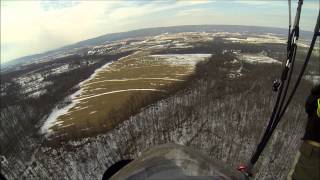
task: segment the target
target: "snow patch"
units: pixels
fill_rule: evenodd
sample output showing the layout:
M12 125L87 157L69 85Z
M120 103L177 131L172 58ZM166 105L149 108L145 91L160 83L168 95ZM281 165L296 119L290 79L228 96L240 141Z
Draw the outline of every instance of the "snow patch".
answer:
M39 90L27 96L33 98L37 98L46 93L48 91L46 89L40 90Z
M64 128L69 127L74 125L74 123L70 123L72 124L68 124L64 126L59 127L61 128Z
M151 89L126 89L124 90L119 90L107 92L99 94L97 94L95 95L82 98L76 99L74 100L79 101L84 100L100 96L110 94L122 92L131 91L156 91L165 92L165 90Z
M282 38L276 37L278 36L273 36L268 34L266 35L258 35L255 37L239 38L235 37L227 38L222 38L224 39L236 43L234 42L241 43L254 43L258 44L265 43L276 43L285 44L286 42L286 40Z
M275 59L269 57L262 54L242 54L238 56L239 59L243 61L247 62L251 64L268 63L274 63L281 64L281 62Z
M50 70L53 72L50 74L59 74L65 72L67 72L69 69L69 64L67 64L62 66L61 66L57 68Z
M87 83L83 86L86 86L99 83L104 82L110 82L108 81L114 82L112 81L117 82L127 81L142 80L159 80L174 81L184 81L180 79L168 78L123 78L121 79L112 79L106 80L96 81L91 83Z
M150 57L154 58L157 60L159 60L160 59L165 61L166 63L176 65L196 65L197 62L205 60L210 57L211 57L211 54L164 54L160 55L150 55Z
M97 112L98 111L92 111L88 114L93 114Z
M76 105L78 101L74 101L75 98L81 94L82 90L83 89L79 89L79 90L67 98L67 99L71 99L71 103L68 105L60 109L57 107L54 108L44 123L40 130L40 133L49 135L52 134L52 130L51 128L58 122L56 122L58 118L59 117L67 113L68 113L68 111ZM96 74L101 71L105 68L109 66L112 62L110 62L95 70L93 74L87 79L83 81L80 83L79 84L80 87L85 83L93 79Z
M111 64L114 62L109 62L111 63L107 63L101 67L95 70L93 74L87 79L83 81L79 84L80 87L87 82L91 80L96 76L98 72L102 71L106 68Z
M40 132L43 134L48 134L49 136L52 132L51 127L52 127L57 124L61 124L58 122L56 122L58 117L60 117L62 115L66 114L69 110L70 109L76 105L76 102L74 101L73 100L70 104L60 109L57 107L54 108L49 116L41 128ZM71 95L70 98L73 99L81 93L81 90L78 90L78 91Z
M320 84L320 75L305 75L304 78L306 80L311 81L314 85L319 84Z

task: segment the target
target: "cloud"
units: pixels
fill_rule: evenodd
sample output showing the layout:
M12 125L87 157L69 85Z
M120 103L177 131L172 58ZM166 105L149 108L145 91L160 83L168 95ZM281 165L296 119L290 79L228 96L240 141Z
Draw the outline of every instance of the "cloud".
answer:
M1 6L1 46L5 46L7 44L16 44L15 50L8 51L1 48L1 61L7 60L28 54L37 53L65 45L67 43L72 43L84 39L95 36L97 33L99 22L97 22L106 12L111 11L115 4L111 3L95 2L83 1L77 5L66 8L59 8L53 9L43 8L39 2L39 1L22 1L18 2L6 2L4 6Z
M181 1L177 2L173 1L155 1L149 2L145 1L141 2L137 1L6 1L1 4L1 46L6 48L1 48L1 62L22 56L35 53L39 53L48 50L107 33L129 30L133 28L144 27L149 26L143 22L153 18L153 14L162 12L165 13L172 10L177 10L188 7L202 5L210 1L189 1ZM14 51L12 48L14 43Z
M201 15L205 13L211 13L207 11L209 10L205 10L200 8L195 8L193 9L189 9L183 10L177 13L177 16L188 16L192 15L195 16L200 14Z
M239 0L234 0L236 1L232 1L232 3L238 3L243 4L256 6L259 5L264 5L272 3L274 3L274 2L259 0L243 0L245 1L241 0L243 1Z
M320 8L320 1L318 0L311 0L307 1L304 1L303 6L303 8L315 10L318 10L319 12Z

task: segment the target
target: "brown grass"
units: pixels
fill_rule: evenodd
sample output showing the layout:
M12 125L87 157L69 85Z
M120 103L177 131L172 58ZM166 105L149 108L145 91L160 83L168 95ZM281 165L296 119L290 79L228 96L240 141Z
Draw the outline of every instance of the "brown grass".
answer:
M116 126L124 120L137 113L144 107L182 88L193 73L194 69L191 65L172 65L160 60L155 61L155 59L144 55L139 56L135 54L117 61L113 63L108 67L98 73L94 78L82 85L82 94L74 99L80 99L108 92L129 89L156 89L161 91L129 91L107 94L82 100L69 110L67 114L61 116L57 119L61 124L55 125L51 128L54 132L52 140L63 141L96 135L108 131ZM109 80L118 80L120 79L132 79L127 81L106 81ZM140 79L142 78L165 78L163 79Z

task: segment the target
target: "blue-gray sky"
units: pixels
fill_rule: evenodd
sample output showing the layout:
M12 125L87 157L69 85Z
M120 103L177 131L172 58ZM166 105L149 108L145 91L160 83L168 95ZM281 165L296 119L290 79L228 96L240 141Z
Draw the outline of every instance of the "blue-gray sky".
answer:
M286 28L288 27L288 5L287 0L271 0L267 1L257 0L251 0L245 1L241 0L194 0L142 1L143 0L129 1L115 1L107 0L103 1L1 1L1 63L23 56L39 53L108 33L126 31L136 29L151 27L198 24L214 24L245 25L264 26ZM316 20L317 13L319 10L319 0L305 0L303 6L300 29L312 31ZM294 15L297 3L297 0L292 0L292 10Z

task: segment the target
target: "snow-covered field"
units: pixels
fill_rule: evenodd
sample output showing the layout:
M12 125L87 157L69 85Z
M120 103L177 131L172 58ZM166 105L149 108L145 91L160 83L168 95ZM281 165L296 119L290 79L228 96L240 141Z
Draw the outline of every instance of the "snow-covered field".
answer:
M278 37L279 36L269 35L271 34L268 34L264 35L258 35L254 37L241 38L233 37L228 37L223 39L234 42L247 43L258 43L256 44L263 43L280 43L284 44L288 41L286 39Z
M166 85L183 82L186 77L192 73L197 62L205 60L209 58L212 54L176 54L154 55L149 55L145 56L143 52L138 52L105 65L97 70L86 80L79 84L80 89L71 96L66 99L72 102L62 109L55 108L50 115L42 127L40 131L50 137L54 135L55 137L68 136L68 133L83 132L83 128L87 132L94 133L95 129L93 124L100 123L102 128L109 128L109 123L107 118L114 107L120 107L126 104L127 100L133 95L143 96L152 93L163 93L167 90L162 88Z
M232 100L228 97L210 101L207 106L203 106L205 91L213 89L216 84L203 84L196 89L181 96L173 96L146 107L142 109L142 113L129 118L114 128L112 120L113 113L125 106L130 111L130 105L135 103L135 99L147 99L149 95L166 93L168 85L183 83L193 71L197 62L210 58L211 54L162 54L170 48L170 53L178 53L178 51L188 52L188 48L197 47L197 45L221 38L229 42L255 44L272 43L285 44L286 40L273 34L259 35L255 34L219 32L212 33L204 32L187 32L183 33L166 33L156 36L145 37L108 42L101 45L88 47L84 54L87 56L96 55L100 56L131 51L135 52L129 56L105 65L96 71L86 80L78 84L79 90L65 99L69 104L62 108L58 106L52 110L41 129L41 133L45 135L50 139L61 138L68 141L74 137L83 138L67 142L75 152L63 147L57 149L40 145L28 164L19 157L18 163L8 161L6 167L11 172L12 167L20 167L8 177L18 177L22 174L14 174L18 171L22 172L24 176L31 177L37 176L37 171L44 180L56 172L56 176L65 177L70 175L69 179L99 179L106 168L104 164L107 162L109 166L121 157L117 153L132 148L129 153L134 152L134 159L144 149L157 143L171 142L198 147L214 156L218 156L225 161L239 162L239 156L248 155L254 147L249 147L244 141L253 141L261 132L256 132L247 137L238 138L240 132L246 132L244 127L254 124L256 130L255 123L262 127L264 123L257 123L257 116L266 113L257 105L251 105L249 101L256 98L252 93L235 95ZM226 70L226 76L235 82L238 77L246 78L246 63L257 64L263 68L263 64L281 64L281 61L268 55L267 51L243 54L240 50L228 50L224 49L222 53L235 53L234 60L230 63L232 67ZM52 82L44 80L46 74L32 73L16 79L19 84L23 87L24 93L29 93L33 98L47 92L42 90ZM288 153L288 148L296 149L300 136L288 136L296 139L295 141L278 141L283 145L282 154ZM49 72L54 75L58 75L76 67L65 64L61 66L54 66ZM274 160L270 153L261 166L269 173L280 173L266 164ZM303 78L315 83L320 81L320 75L310 73ZM193 103L197 109L189 116L189 106ZM235 148L235 144L244 146L245 152ZM283 167L288 167L290 159L286 158L277 161L287 161ZM266 107L273 101L264 99L263 102ZM287 134L276 133L276 137L288 137ZM230 116L230 104L235 111ZM183 115L179 110L179 109L186 109ZM303 134L299 130L294 133ZM238 104L243 104L239 110ZM252 87L259 86L253 83ZM289 152L293 155L293 149ZM222 107L227 108L226 112ZM294 118L299 116L294 114ZM287 126L292 126L290 122ZM8 166L9 162L13 166Z
M155 58L155 60L159 60L159 59L166 62L167 63L174 65L189 65L194 66L200 61L202 61L207 59L212 56L210 55L212 54L165 54L163 55L153 55L149 56Z
M281 64L281 62L280 61L269 57L261 53L259 54L241 54L237 57L241 60L245 62L253 64L266 63L272 63Z
M74 121L87 117L86 113L90 115L86 121L92 121L92 115L96 115L100 113L89 113L92 112L101 112L101 110L94 108L90 102L94 100L97 107L97 99L117 94L126 94L126 96L136 91L147 92L157 91L162 92L159 88L172 83L178 83L184 81L184 78L191 74L198 62L210 58L211 54L165 54L149 53L155 51L168 49L169 48L173 49L190 48L194 47L194 43L210 42L216 38L222 38L228 41L246 43L286 43L285 39L273 34L249 35L245 33L213 32L184 32L182 33L165 33L155 36L151 36L132 39L132 38L110 42L105 42L104 44L88 48L87 55L101 55L126 51L136 51L132 56L132 60L124 59L113 64L108 64L97 70L86 80L79 84L80 90L66 99L71 99L72 103L61 109L55 108L49 116L48 119L42 128L42 133L51 132L54 126L56 130L66 126L56 126L55 122L63 123L65 125L71 124L67 119ZM51 82L43 82L44 77L40 73L35 73L31 76L23 76L17 80L24 88L25 93L29 93L31 97L36 97L46 92L43 89ZM262 53L258 54L247 54L237 53L238 60L252 64L265 63L275 63L280 64L281 62ZM50 71L52 75L67 72L71 67L67 63ZM230 78L234 78L242 75L242 67L238 67L240 69L230 72ZM90 111L82 114L79 118L74 118L72 112L78 110L75 112ZM84 103L89 108L81 110L78 106L82 107ZM99 115L105 117L106 113ZM104 104L98 103L103 108ZM114 98L111 104L115 102ZM103 101L106 105L108 103Z
M94 128L85 126L98 118L100 122L105 122L108 115L108 111L114 107L122 106L126 101L119 100L116 98L127 98L136 92L148 94L154 92L160 93L165 90L160 89L168 84L183 82L185 77L193 73L196 64L211 57L211 54L157 54L158 50L192 48L197 43L209 42L217 38L221 38L227 41L238 43L249 43L253 44L272 43L286 44L286 39L271 33L261 34L232 33L226 32L185 32L183 33L165 33L155 36L150 36L133 39L127 39L110 42L100 45L88 48L87 55L102 55L130 51L135 52L128 58L124 58L115 62L107 64L97 70L86 80L79 84L80 90L66 98L72 102L67 106L61 109L57 108L54 109L40 131L45 134L62 130L63 134L67 134L67 128L94 129ZM243 63L258 64L264 63L281 64L281 61L270 57L264 52L258 53L241 53L241 51L233 50L236 57L234 63L239 64ZM46 92L41 90L51 82L43 82L43 78L39 73L32 76L24 76L17 80L22 85L25 87L25 92L29 92L31 97L36 97ZM70 66L67 64L50 70L50 74L59 74L70 70ZM236 69L229 72L228 77L232 79L243 75L243 68L242 65ZM315 82L320 80L315 76L305 76L305 79ZM44 87L38 87L41 83Z

